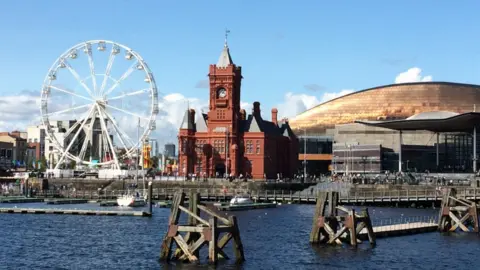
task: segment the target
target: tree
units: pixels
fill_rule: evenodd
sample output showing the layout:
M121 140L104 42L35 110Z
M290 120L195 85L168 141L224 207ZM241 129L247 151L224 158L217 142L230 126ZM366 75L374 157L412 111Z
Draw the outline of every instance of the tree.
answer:
M70 169L75 169L76 167L76 162L77 161L74 160L70 161L69 166Z
M43 155L39 161L40 161L40 166L39 171L44 172L46 171L47 167L47 161L45 157Z

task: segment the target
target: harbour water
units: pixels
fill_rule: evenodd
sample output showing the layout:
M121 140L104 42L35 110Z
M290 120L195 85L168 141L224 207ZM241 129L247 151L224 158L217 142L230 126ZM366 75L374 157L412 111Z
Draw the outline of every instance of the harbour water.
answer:
M308 242L314 208L314 205L283 205L276 208L252 210L234 213L238 218L247 261L239 267L228 261L220 263L217 269L443 269L451 268L462 269L475 269L480 248L480 237L475 234L459 234L443 235L438 232L415 235L378 239L377 246L373 248L366 244L362 244L357 248L332 246L312 247ZM0 214L0 227L2 231L0 250L0 269L197 269L214 269L205 263L199 266L176 264L165 265L158 262L161 240L165 233L169 212L168 208L154 208L153 218L137 217L12 214ZM419 216L436 216L439 209L369 208L375 222L392 218ZM66 209L90 209L99 207L92 204L52 206L34 203L17 205L17 207L52 207ZM204 251L201 258L205 262L206 252ZM3 203L0 207L15 207ZM227 254L232 250L227 246Z

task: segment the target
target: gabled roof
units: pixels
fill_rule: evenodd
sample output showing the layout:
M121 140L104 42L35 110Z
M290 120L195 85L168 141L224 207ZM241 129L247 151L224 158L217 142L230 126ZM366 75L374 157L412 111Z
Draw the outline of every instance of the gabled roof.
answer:
M202 113L199 113L197 117L195 126L196 128L196 132L207 132L208 130L206 119L207 119L207 115Z
M229 48L227 44L225 43L224 47L218 61L216 65L217 68L225 68L233 64L233 61L229 52Z
M184 129L193 130L195 128L194 125L193 119L191 119L192 115L188 109L185 112L180 128L180 129Z

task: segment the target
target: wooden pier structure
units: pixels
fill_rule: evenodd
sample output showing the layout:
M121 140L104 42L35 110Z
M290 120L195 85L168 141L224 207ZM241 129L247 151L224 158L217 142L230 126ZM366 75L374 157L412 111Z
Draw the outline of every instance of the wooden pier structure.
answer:
M339 194L336 192L319 192L310 237L310 243L315 244L321 243L330 244L340 244L347 243L352 246L356 246L366 239L373 247L376 243L376 238L397 236L429 232L433 232L437 230L438 226L433 217L429 219L425 219L421 221L392 224L374 227L367 208L364 209L359 213L352 209L351 210L339 205Z
M457 196L457 191L453 188L448 190L443 197L442 206L440 211L438 227L439 231L444 232L453 232L459 229L464 232L474 232L479 233L479 225L480 207L473 201Z
M356 214L354 209L350 210L338 205L339 195L337 192L320 192L318 197L310 240L312 244L317 243L342 244L346 239L352 246L356 246L362 241L356 236L365 229L371 246L376 244L376 240L371 221L368 213L368 209L363 210L361 215ZM347 215L339 215L339 211L343 212ZM343 237L345 233L347 237Z
M189 205L188 210L184 205L186 194L182 192L177 192L174 197L168 224L168 230L163 240L160 253L160 261L178 260L192 262L198 262L200 257L200 248L208 243L208 258L210 263L216 264L220 256L228 260L228 258L223 249L232 238L233 240L233 247L237 264L245 261L243 247L237 221L235 216L230 216L226 218L212 209L200 204L200 194L192 192L189 195ZM188 215L188 220L186 225L178 225L182 211ZM208 221L200 217L200 210L208 217ZM176 244L176 249L172 248L174 243ZM220 238L222 232L224 235Z
M181 191L186 193L186 199L191 191L199 193L202 201L226 201L231 199L237 195L248 195L253 200L257 202L305 203L306 204L315 204L317 200L317 193L322 191L315 190L310 193L279 190L258 190L236 189L228 190L216 187L214 188L197 188L193 189L183 188L153 188L151 197L155 200L171 200L176 192ZM432 204L441 205L443 194L441 190L434 186L420 189L416 186L411 186L401 190L384 190L366 191L351 189L351 190L339 193L339 203L343 205L359 204L374 205L376 206L421 204L427 206L431 206ZM93 200L110 200L125 192L121 190L105 190L100 193L96 191L77 190L75 191L63 191L55 193L38 193L39 196L60 196L63 198L79 198ZM468 200L480 202L480 188L467 187L457 188L457 193L462 197Z

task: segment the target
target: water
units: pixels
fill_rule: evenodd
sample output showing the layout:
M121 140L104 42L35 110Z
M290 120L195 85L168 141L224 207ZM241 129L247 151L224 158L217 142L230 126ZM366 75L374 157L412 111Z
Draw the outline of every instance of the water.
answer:
M477 264L477 257L480 252L480 237L475 234L466 234L442 235L438 233L431 233L383 239L378 239L376 248L372 248L367 244L362 244L356 249L348 247L311 247L308 242L314 207L313 205L282 205L275 209L261 209L234 213L238 218L247 261L241 267L237 267L230 261L219 263L218 269L444 269L448 268L467 269ZM193 269L214 269L207 265L195 266L180 264L163 265L157 261L161 242L165 232L169 209L161 208L154 208L154 218L138 217L50 215L16 214L0 214L1 239L0 254L0 269L164 269L168 268ZM370 212L374 219L404 216L416 216L437 215L439 210L425 209L404 209L370 208ZM89 209L98 208L92 204L77 205L47 206L55 208L72 209ZM18 204L17 207L48 207L44 204ZM201 258L205 263L206 252L204 248ZM227 246L227 254L231 255L231 247ZM11 207L14 205L2 204L0 207Z

